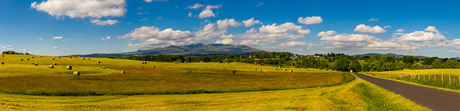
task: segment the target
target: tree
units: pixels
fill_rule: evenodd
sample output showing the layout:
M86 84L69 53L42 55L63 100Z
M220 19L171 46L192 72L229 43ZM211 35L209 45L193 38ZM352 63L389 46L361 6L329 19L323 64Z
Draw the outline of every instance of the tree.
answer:
M351 70L352 70L356 72L362 71L361 70L361 66L358 60L356 59L354 59L351 65Z
M435 68L443 68L443 65L439 59L435 59L432 64L432 67Z
M448 59L445 64L445 67L448 68L458 68L458 62L454 59Z
M336 70L341 71L349 71L349 62L347 58L345 57L343 57L341 58L336 61L335 62L335 66Z

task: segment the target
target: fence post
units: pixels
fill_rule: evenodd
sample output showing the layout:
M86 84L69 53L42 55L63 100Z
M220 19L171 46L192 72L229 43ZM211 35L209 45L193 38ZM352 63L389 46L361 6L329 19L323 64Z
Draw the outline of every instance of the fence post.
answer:
M429 82L431 80L430 73L429 75Z
M434 76L434 81L436 81L436 73Z
M418 80L420 80L420 75L418 75Z
M441 74L442 82L443 84L443 74Z
M449 84L451 84L451 75L449 73Z

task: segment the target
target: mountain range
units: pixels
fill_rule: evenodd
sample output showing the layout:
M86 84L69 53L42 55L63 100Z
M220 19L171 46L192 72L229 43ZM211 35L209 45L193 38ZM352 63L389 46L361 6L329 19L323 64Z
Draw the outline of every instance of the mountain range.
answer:
M245 45L241 45L219 44L209 44L205 45L200 43L199 44L195 44L180 46L172 46L161 48L157 48L145 50L139 50L131 52L119 53L109 53L105 54L99 53L83 55L72 55L70 56L92 57L106 57L110 56L119 58L120 57L134 56L159 55L169 55L173 56L177 55L190 56L195 56L216 55L225 55L236 54L247 55L252 54L258 52L266 52L266 51L249 47Z

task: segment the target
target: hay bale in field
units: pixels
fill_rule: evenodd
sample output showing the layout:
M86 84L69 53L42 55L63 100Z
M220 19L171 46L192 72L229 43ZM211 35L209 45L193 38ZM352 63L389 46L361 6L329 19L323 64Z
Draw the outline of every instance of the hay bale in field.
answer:
M55 58L51 59L54 60L55 60Z
M121 73L125 73L125 71L121 71Z
M102 62L98 61L97 61L98 64Z
M106 66L103 66L102 69L106 69Z
M32 63L33 66L35 63Z
M277 68L274 68L274 70L277 70Z
M90 58L87 59L90 60Z
M72 65L71 67L70 65L66 67L67 69L68 70L72 70Z
M42 58L42 56L39 57Z
M257 70L257 68L254 68L254 70Z
M71 56L70 58L72 58Z
M281 69L281 66L279 66L279 69Z
M60 56L59 58L61 58Z
M85 57L83 57L82 60L85 60Z
M155 66L152 66L152 68L155 68Z
M262 71L262 69L259 70Z
M80 72L76 71L74 71L73 74L75 76L79 76L80 74Z
M54 65L57 65L57 63L54 63Z
M184 63L187 63L187 61L184 61Z
M229 64L229 62L225 63L228 64Z
M34 58L34 56L31 57Z
M38 66L38 63L34 63L35 66Z
M25 59L28 60L29 60L29 58Z
M2 65L4 65L4 62L1 62Z
M288 69L284 68L284 72L285 71Z
M23 61L23 59L20 60Z
M290 72L293 72L291 69Z
M49 68L54 68L54 65L49 65Z

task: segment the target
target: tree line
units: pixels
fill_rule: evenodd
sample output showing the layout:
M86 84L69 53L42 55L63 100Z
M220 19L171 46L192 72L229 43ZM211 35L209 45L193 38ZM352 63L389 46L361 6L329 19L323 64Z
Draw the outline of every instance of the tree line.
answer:
M221 63L228 62L241 62L253 64L277 66L291 66L299 68L312 68L341 71L347 71L351 70L356 71L382 71L403 70L404 68L415 69L449 68L460 68L460 65L458 61L454 59L441 59L437 57L431 57L422 59L412 56L406 56L399 58L392 56L351 56L340 53L333 53L309 55L305 56L301 55L295 55L289 52L268 52L264 53L256 53L248 55L221 55L186 57L180 55L176 56L161 55L157 56L137 56L125 57L124 59L161 62L178 62L182 63L187 62L217 62Z

